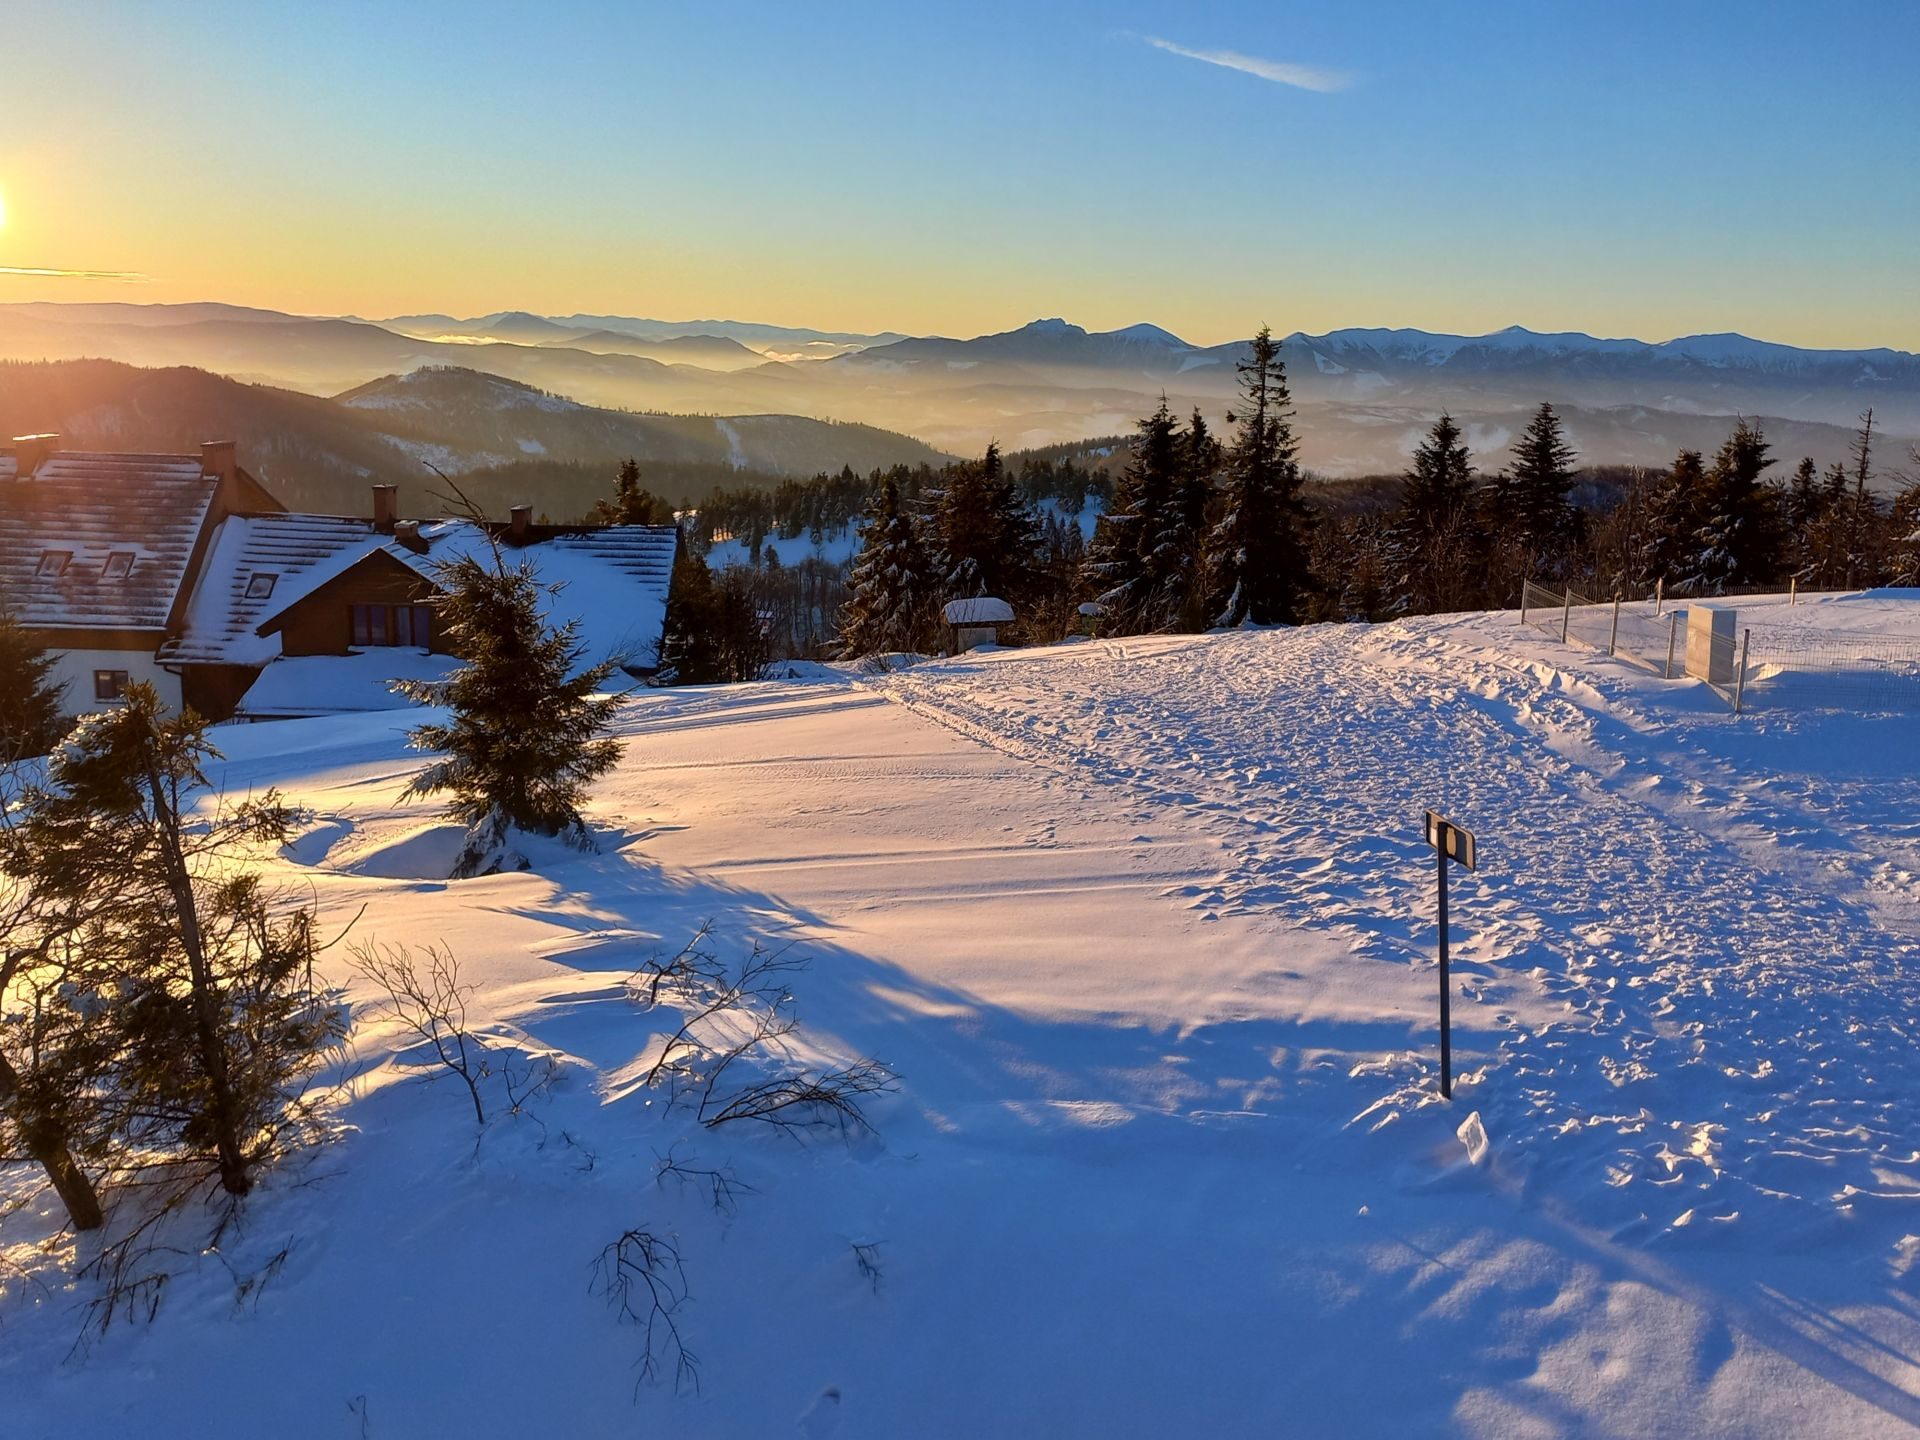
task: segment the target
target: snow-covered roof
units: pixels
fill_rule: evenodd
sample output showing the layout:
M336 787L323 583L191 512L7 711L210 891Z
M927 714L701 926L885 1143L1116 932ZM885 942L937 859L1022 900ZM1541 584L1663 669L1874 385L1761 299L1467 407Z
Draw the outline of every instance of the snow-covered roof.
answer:
M164 631L218 484L197 455L96 453L55 451L26 479L17 478L13 455L0 456L0 599L24 626L45 629Z
M564 532L519 545L502 542L501 549L509 564L530 560L540 584L558 588L545 602L544 616L552 624L577 623L585 665L612 659L630 668L649 669L657 665L678 541L678 527L670 526L620 526ZM419 533L429 547L423 555L398 544L390 547L395 556L432 579L438 562L471 554L491 564L493 551L486 531L468 521L445 521L422 525Z
M219 525L178 636L164 646L159 657L166 663L263 664L280 654L278 637L258 635L256 626L392 540L363 518L284 513L268 515L228 517Z
M983 625L1009 623L1014 620L1014 612L1009 602L993 597L976 597L952 600L943 607L944 620L951 625Z
M229 517L218 528L179 634L160 651L163 662L264 665L282 654L278 629L261 630L324 585L380 552L435 581L438 563L471 554L491 562L489 530L468 521L432 521L418 526L424 552L378 531L369 519L299 514ZM553 623L577 622L589 665L611 657L639 669L656 665L679 534L674 526L619 526L556 532L543 528L524 543L501 542L508 563L529 560L541 584L561 587L547 605Z
M280 657L267 664L236 707L236 717L258 719L294 718L403 709L413 703L393 691L391 684L395 679L440 680L460 663L455 657L396 647L366 650L345 656L308 656Z

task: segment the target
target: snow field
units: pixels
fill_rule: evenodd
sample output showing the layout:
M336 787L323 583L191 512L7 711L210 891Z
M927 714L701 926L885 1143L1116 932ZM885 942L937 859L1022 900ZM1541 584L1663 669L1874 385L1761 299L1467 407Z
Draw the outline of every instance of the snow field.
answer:
M642 694L622 709L627 758L595 795L602 853L541 852L535 872L448 884L449 830L395 797L416 764L396 715L222 730L228 790L279 785L316 818L272 870L365 938L451 947L497 1042L555 1065L553 1091L477 1137L455 1080L419 1084L418 1057L356 990L355 1080L341 1141L266 1185L225 1259L244 1274L288 1258L242 1302L225 1265L187 1266L154 1325L117 1329L71 1360L74 1295L10 1296L0 1372L9 1435L376 1435L418 1432L855 1436L1905 1434L1920 1424L1920 1122L1913 1120L1913 973L1920 956L1920 795L1912 718L1762 711L1736 721L1714 695L1555 644L1500 615L999 651L879 676ZM900 1092L870 1107L880 1138L811 1143L697 1127L637 1081L668 1026L626 998L625 976L711 919L723 954L761 940L811 957L792 984L809 1057L879 1056L900 1071ZM672 1236L687 1264L686 1341L702 1361L698 1395L635 1383L639 1336L589 1291L592 1259L638 1222ZM1418 823L1429 804L1479 832L1481 871L1454 878L1456 1101L1437 1100L1431 866ZM654 1171L668 1152L749 1184L731 1215ZM1889 600L1802 608L1899 632L1920 606ZM6 1220L8 1257L52 1270L26 1253L45 1206Z

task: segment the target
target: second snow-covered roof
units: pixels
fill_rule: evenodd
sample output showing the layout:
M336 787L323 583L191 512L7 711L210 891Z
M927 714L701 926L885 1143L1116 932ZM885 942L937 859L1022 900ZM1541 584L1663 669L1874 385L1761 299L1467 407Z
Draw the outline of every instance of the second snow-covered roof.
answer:
M951 625L988 625L1010 623L1016 618L1009 602L993 597L973 597L949 601L943 608L944 620Z

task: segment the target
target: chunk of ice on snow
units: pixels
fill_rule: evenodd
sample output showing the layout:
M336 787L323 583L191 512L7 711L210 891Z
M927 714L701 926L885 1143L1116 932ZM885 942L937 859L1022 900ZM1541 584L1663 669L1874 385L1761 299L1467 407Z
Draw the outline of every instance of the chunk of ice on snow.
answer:
M1467 1151L1469 1162L1476 1167L1484 1164L1490 1153L1490 1143L1479 1112L1474 1111L1460 1124L1456 1132Z

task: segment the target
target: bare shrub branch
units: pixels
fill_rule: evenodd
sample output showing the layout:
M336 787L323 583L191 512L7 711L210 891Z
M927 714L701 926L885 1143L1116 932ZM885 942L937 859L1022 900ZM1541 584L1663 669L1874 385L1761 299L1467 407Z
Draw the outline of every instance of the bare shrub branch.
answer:
M493 1074L493 1058L485 1040L468 1029L466 1002L474 987L460 982L458 962L446 946L429 945L420 960L405 945L367 942L351 947L354 969L385 992L382 1008L432 1050L436 1065L457 1076L466 1086L479 1127L487 1124L481 1082Z
M852 1242L851 1247L857 1268L861 1276L867 1280L873 1293L877 1296L880 1289L882 1275L878 1254L881 1242Z
M699 1390L699 1360L685 1345L678 1323L678 1313L690 1298L681 1254L674 1243L642 1228L632 1228L606 1247L594 1262L591 1292L604 1297L623 1323L631 1323L642 1330L642 1352L636 1363L640 1373L635 1387L658 1381L670 1363L675 1391Z
M780 1075L744 1088L723 1101L704 1096L698 1118L708 1129L739 1120L757 1121L791 1132L831 1127L844 1133L877 1133L858 1101L863 1097L892 1092L896 1087L896 1075L879 1061L863 1059L846 1066L829 1069L816 1076L802 1072Z
M741 1180L731 1166L705 1167L682 1162L671 1148L666 1156L659 1157L655 1170L656 1185L664 1186L669 1180L682 1187L692 1183L705 1190L714 1212L731 1219L737 1212L739 1198L758 1193L755 1187Z

